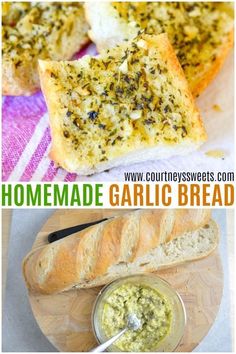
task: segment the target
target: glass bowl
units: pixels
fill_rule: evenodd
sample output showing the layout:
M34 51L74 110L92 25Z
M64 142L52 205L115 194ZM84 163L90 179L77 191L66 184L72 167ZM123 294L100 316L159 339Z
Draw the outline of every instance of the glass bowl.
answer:
M105 302L106 300L115 289L127 283L131 283L141 285L145 285L157 290L159 293L164 295L170 305L172 314L172 318L169 332L158 344L154 351L159 352L171 352L175 351L183 336L186 323L186 313L184 304L180 296L170 285L170 284L161 278L153 274L145 274L139 274L123 277L108 284L100 291L95 302L92 313L92 324L93 332L99 344L101 344L108 340L102 328L101 320ZM113 344L106 351L120 352L122 351Z

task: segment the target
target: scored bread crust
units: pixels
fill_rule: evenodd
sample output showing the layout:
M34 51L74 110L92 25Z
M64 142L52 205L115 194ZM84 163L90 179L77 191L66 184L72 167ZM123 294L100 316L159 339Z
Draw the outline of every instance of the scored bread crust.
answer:
M71 59L71 57L90 41L87 35L88 26L84 16L83 8L81 7L74 14L72 13L68 16L65 22L59 30L53 29L52 38L49 44L48 39L46 40L48 48L50 45L50 53L45 54L41 54L36 57L32 58L30 54L30 49L25 50L21 58L21 64L18 66L15 65L15 58L3 51L2 66L2 94L5 95L19 96L21 95L28 96L39 90L40 86L38 71L38 63L37 59L66 60ZM22 28L21 24L29 22L32 15L30 10L16 25L16 27ZM34 11L33 6L31 11ZM28 35L26 31L26 36Z
M89 156L85 159L79 159L77 150L74 150L72 144L68 146L68 140L63 135L63 120L66 114L65 107L60 107L59 103L67 93L62 90L62 84L52 77L52 72L60 75L62 71L67 72L66 64L70 65L74 68L86 68L88 61L88 56L81 58L79 61L71 63L67 62L43 61L39 60L39 71L42 90L48 107L52 139L52 143L50 157L60 166L70 172L74 172L83 175L87 175L106 170L113 167L146 161L167 158L174 155L184 155L196 149L205 141L207 137L200 114L197 108L182 69L166 34L152 36L144 34L136 38L141 38L145 39L149 50L158 50L163 61L165 61L170 76L174 83L182 93L181 103L188 112L188 119L192 121L187 137L179 139L178 143L168 142L164 140L154 143L147 142L146 144L136 138L128 142L133 144L129 148L124 145L117 154L114 147L109 147L107 153L111 153L106 161L99 161L96 163L91 162ZM124 43L113 50L118 53L125 50L129 44ZM104 50L98 58L104 59L108 54ZM76 89L80 88L80 84L78 80ZM78 108L80 102L77 101Z
M90 38L96 45L99 52L102 50L113 47L122 42L126 38L131 38L136 36L137 30L135 30L135 26L128 26L128 23L124 19L119 17L118 14L111 3L102 2L95 8L88 1L84 6L86 19L90 26L88 33ZM229 33L227 40L225 40L219 48L216 58L207 69L208 70L203 69L199 78L192 78L189 81L189 86L194 97L198 97L215 77L220 70L230 50L233 46L234 36L234 30L232 25L232 29ZM109 18L108 27L104 18ZM201 68L199 68L200 72Z
M79 288L99 285L106 280L107 274L112 266L123 264L132 264L139 258L144 256L162 244L166 244L170 241L175 239L187 232L193 232L208 223L211 215L210 210L204 209L177 209L161 210L157 209L155 210L140 210L119 216L91 227L75 234L53 243L36 249L30 252L25 258L23 262L23 273L27 286L31 291L48 294L61 292L75 287Z

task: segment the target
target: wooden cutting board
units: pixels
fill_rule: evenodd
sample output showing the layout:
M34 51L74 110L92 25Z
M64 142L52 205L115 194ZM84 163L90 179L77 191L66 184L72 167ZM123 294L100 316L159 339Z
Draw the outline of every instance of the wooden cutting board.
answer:
M157 274L169 282L181 295L185 304L187 315L187 324L184 336L177 350L180 352L188 352L193 350L201 341L205 337L213 323L217 314L221 300L223 288L223 273L219 252L215 252L207 258L166 270L160 271ZM88 351L97 344L91 329L91 311L96 296L101 288L93 288L84 290L74 290L55 295L36 295L29 292L29 297L34 316L39 326L44 334L48 339L58 350L67 352L74 351L78 352L83 351ZM70 210L58 210L50 217L37 236L32 248L46 244L48 234L59 229L120 214L126 212L123 210Z

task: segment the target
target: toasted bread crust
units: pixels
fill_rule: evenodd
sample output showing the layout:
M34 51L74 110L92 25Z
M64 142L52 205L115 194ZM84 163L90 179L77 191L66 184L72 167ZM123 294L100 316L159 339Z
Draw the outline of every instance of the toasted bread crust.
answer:
M234 31L232 28L232 30L229 34L228 39L222 46L219 54L209 70L198 80L197 81L190 84L190 88L192 92L194 97L198 97L208 86L214 79L222 67L225 61L225 60L233 46L234 40Z
M67 156L65 155L63 134L62 136L61 131L61 119L60 112L58 115L58 100L57 93L51 79L51 70L53 67L53 62L39 60L39 72L41 84L41 88L47 103L49 115L49 121L52 139L51 147L50 151L49 156L58 166L63 166L66 170L66 160Z

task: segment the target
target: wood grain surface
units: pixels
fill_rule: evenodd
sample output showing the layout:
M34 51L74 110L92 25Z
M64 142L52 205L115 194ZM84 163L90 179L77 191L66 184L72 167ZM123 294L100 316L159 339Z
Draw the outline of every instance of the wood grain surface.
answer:
M197 346L208 332L214 321L220 305L223 288L223 274L220 257L217 251L207 258L169 269L157 272L157 274L170 283L181 295L185 304L187 315L187 323L184 336L177 350L180 352L190 352ZM36 295L29 292L29 297L34 316L39 326L44 334L53 345L60 351L88 351L97 344L93 335L91 325L91 314L94 301L98 293L101 288L93 288L84 290L73 290L55 295ZM126 212L123 210L96 210L58 210L50 217L37 236L33 248L43 245L47 243L47 236L50 232L78 224L98 220L102 218L109 217Z

